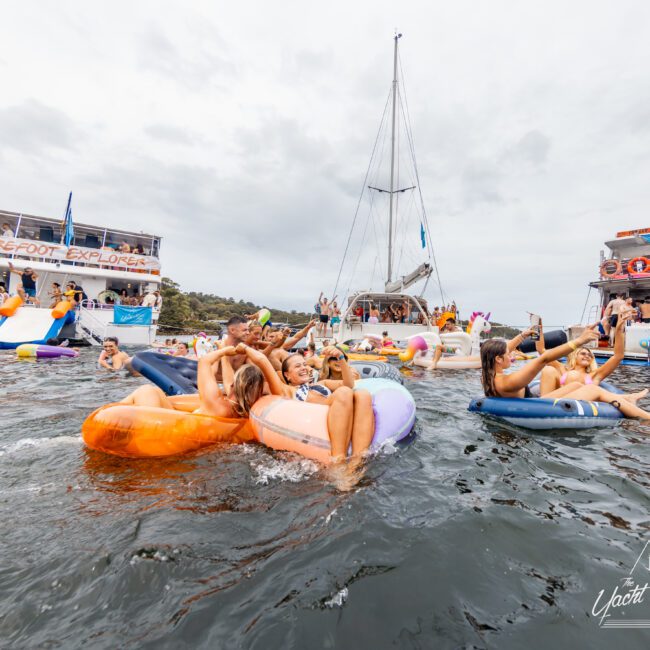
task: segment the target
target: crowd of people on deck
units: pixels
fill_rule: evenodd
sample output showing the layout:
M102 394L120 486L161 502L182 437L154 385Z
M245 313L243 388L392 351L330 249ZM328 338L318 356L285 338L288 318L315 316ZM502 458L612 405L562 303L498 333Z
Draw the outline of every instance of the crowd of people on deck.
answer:
M58 282L52 282L47 295L49 307L53 308L61 301L69 301L74 308L83 303L91 302L97 305L97 300L89 298L82 286L70 279L63 285ZM36 306L41 306L41 300L38 296L37 283L40 275L32 268L28 266L21 270L14 267L13 262L8 262L9 271L20 279L15 288L15 295L19 295L25 304L32 304ZM150 307L158 312L162 309L163 298L159 290L150 291L143 295L137 289L133 289L130 295L127 289L121 289L119 294L110 290L108 294L114 294L118 297L108 296L105 301L108 304L119 304L129 306L141 306ZM11 296L4 282L0 282L0 306Z
M452 314L455 320L459 315L455 301L441 307L436 306L430 312L423 300L418 309L406 299L400 302L395 301L385 304L376 304L371 301L358 303L350 316L350 321L365 322L370 324L387 323L404 323L426 325L428 319L430 323L436 323L446 314ZM328 335L328 325L333 336L337 325L341 322L341 310L336 301L336 295L330 300L321 292L317 301L314 306L314 312L318 322L318 335L323 337Z

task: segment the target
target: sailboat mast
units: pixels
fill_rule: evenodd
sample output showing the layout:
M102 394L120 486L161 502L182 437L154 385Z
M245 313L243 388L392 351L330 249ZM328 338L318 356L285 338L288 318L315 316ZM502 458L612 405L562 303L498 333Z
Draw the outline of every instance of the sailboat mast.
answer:
M395 149L396 106L397 92L397 58L398 40L402 35L397 33L394 38L394 67L392 97L392 116L391 139L391 156L390 179L389 212L388 254L388 262L387 266L388 274L387 281L389 284L392 280L392 242L393 226L394 192Z

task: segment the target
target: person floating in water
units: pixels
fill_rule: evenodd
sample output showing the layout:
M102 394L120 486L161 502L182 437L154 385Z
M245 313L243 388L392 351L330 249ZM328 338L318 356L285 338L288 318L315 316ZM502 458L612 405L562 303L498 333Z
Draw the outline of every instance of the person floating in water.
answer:
M130 366L131 358L127 353L119 350L119 340L115 337L105 337L103 344L103 349L99 356L98 363L100 367L110 371L118 371L124 369L131 370Z

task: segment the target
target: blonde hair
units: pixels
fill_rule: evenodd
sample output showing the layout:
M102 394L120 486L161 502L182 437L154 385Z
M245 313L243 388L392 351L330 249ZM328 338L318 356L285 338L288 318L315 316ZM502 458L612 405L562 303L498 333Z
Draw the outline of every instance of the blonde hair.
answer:
M587 369L587 373L593 373L599 368L593 353L589 348L581 347L578 348L567 356L567 360L565 366L567 371L575 370L577 363L577 356L583 349L589 352L591 356L591 362Z
M264 375L258 367L250 365L243 365L235 374L232 388L236 403L234 409L240 417L248 417L251 409L255 402L262 396L264 383Z

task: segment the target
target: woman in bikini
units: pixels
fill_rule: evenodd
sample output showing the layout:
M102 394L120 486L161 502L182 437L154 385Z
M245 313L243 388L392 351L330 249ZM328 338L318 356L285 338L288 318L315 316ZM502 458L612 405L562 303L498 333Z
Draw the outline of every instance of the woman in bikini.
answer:
M344 459L347 455L348 449L351 443L353 456L360 454L367 449L372 441L375 426L371 394L363 390L353 391L354 375L342 352L332 345L322 350L327 364L332 357L340 362L342 380L327 379L311 385L311 369L301 354L292 354L283 361L281 374L286 383L285 395L290 398L306 402L327 405L329 409L327 423L332 455L333 459Z
M490 339L481 345L482 383L486 397L525 398L533 397L528 385L546 365L575 351L591 341L596 340L598 335L592 329L588 329L574 340L550 350L546 351L537 358L530 361L521 368L509 374L505 374L505 370L509 369L512 363L510 353L513 345L520 344L525 337L525 333L508 342L502 339ZM648 389L628 395L612 393L595 384L585 385L573 381L543 396L546 398L569 398L581 400L607 402L618 408L627 417L650 419L650 414L637 406L636 402L647 395Z
M624 358L625 340L625 322L633 310L627 310L620 314L616 327L614 354L599 368L591 349L586 347L580 347L567 356L566 365L556 360L542 369L540 380L540 396L544 397L571 382L577 382L584 385L594 384L598 385L616 369ZM540 325L540 338L536 346L540 354L544 352L543 333Z

